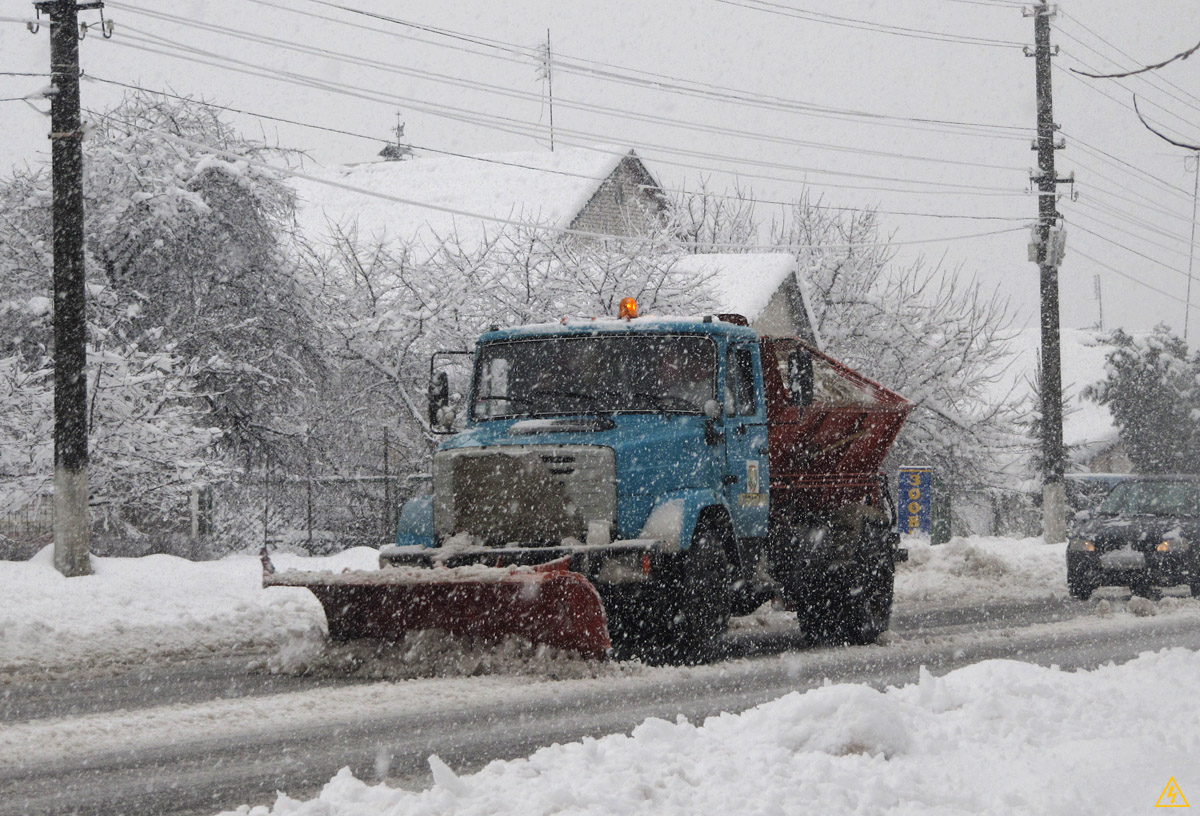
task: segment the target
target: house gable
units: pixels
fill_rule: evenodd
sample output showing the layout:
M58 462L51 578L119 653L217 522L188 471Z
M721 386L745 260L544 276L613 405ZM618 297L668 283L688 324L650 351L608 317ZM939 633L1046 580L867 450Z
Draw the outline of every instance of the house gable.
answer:
M617 235L641 235L663 228L667 222L667 204L661 188L632 149L602 182L570 223L570 228L581 231Z

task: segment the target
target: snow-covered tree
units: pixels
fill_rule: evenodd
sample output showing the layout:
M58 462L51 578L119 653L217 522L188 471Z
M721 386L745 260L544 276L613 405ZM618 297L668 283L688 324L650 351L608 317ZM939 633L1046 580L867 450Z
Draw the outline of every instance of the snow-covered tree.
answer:
M151 520L160 530L195 485L224 470L220 451L251 454L297 437L293 418L320 363L311 351L304 293L285 261L283 247L292 213L292 192L275 177L249 164L270 151L239 136L208 106L136 94L108 112L88 113L89 131L85 143L85 268L88 290L88 345L92 507L95 519L111 529L136 528ZM13 509L48 487L52 461L52 387L50 178L44 169L31 167L0 181L0 352L5 410L0 435L0 504Z
M276 448L296 434L288 419L318 362L310 342L311 324L306 313L306 295L286 261L283 243L293 215L294 193L273 172L261 169L253 161L279 157L283 152L241 137L212 107L138 93L111 110L95 116L85 148L88 250L108 284L125 300L137 302L143 325L164 327L163 341L175 344L175 353L196 360L197 387L211 406L212 423L226 430L226 442L242 454Z
M688 243L688 251L695 254L711 252L738 252L737 245L752 246L757 243L761 224L752 190L738 186L731 194L721 194L710 190L708 179L702 179L695 191L677 194L671 204L670 211L671 229L678 239Z
M1085 390L1085 395L1109 407L1118 427L1121 441L1139 473L1200 473L1200 352L1189 357L1186 343L1159 324L1149 336L1135 338L1121 330L1115 331L1108 340L1115 348L1107 355L1106 380Z

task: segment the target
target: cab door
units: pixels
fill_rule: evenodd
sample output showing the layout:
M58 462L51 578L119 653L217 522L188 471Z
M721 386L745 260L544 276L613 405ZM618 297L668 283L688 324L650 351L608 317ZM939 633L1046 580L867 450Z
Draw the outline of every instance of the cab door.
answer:
M726 351L724 402L723 408L726 445L726 471L723 478L727 502L732 514L735 533L739 539L767 536L769 504L768 442L761 362L756 343L746 342L731 344Z

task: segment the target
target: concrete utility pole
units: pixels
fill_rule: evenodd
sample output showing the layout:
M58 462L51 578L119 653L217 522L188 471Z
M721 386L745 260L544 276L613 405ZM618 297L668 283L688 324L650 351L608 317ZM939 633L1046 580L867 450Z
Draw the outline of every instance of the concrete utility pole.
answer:
M83 34L78 23L78 11L103 8L102 2L78 3L74 0L44 0L34 4L38 12L50 18L51 62L51 128L53 203L54 450L54 566L67 577L90 574L90 539L86 354L86 321L83 230L84 220L82 140L79 82L79 40Z
M1186 345L1189 335L1193 270L1193 265L1195 249L1197 211L1197 200L1200 196L1200 151L1194 151L1191 157L1195 172L1191 234L1189 248L1188 279L1185 304L1185 318L1183 339Z
M1038 187L1039 216L1031 259L1037 261L1040 273L1042 361L1041 389L1043 462L1043 532L1046 543L1061 543L1066 539L1066 515L1064 477L1064 454L1062 424L1062 390L1058 271L1065 243L1065 233L1057 226L1060 215L1056 210L1057 186L1062 181L1055 174L1055 152L1062 144L1056 145L1054 139L1056 128L1052 110L1050 20L1055 13L1047 3L1033 5L1032 12L1022 11L1035 20L1035 47L1031 53L1027 48L1025 54L1035 57L1037 106L1037 138L1034 145L1038 155L1038 172L1034 177Z

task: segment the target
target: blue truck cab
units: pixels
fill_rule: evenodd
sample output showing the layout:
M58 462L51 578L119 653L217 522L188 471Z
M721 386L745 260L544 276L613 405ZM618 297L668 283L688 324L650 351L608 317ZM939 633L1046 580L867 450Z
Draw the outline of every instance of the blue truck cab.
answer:
M543 552L585 544L595 549L633 540L660 551L688 550L701 514L708 509L726 515L736 538L766 537L769 511L766 411L757 336L749 327L711 318L571 321L487 332L478 339L466 428L444 439L433 459L433 495L419 497L403 507L396 545L435 547L449 539L496 547L531 546Z

